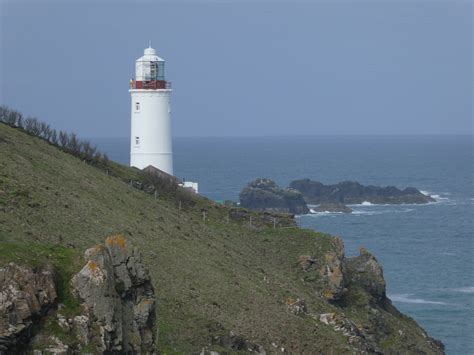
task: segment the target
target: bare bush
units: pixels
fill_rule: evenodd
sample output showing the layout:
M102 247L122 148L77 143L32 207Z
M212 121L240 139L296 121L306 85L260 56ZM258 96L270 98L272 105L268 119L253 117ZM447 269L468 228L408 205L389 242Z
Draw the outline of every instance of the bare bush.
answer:
M25 120L20 112L12 110L5 106L0 106L0 122L13 127L19 128L31 135L42 139L77 157L96 165L100 165L105 167L109 164L109 160L106 154L99 152L96 146L92 145L89 141L80 140L75 133L69 133L62 131L57 131L48 124L40 121L34 117L27 117Z

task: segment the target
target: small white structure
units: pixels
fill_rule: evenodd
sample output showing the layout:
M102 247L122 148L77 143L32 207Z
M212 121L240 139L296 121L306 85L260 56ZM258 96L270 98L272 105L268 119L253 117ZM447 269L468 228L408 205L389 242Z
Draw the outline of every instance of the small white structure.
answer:
M196 193L197 195L198 191L198 183L196 182L188 181L184 181L183 186L183 187L188 189Z
M171 115L170 98L172 92L170 83L165 80L165 61L156 55L156 50L150 47L144 50L144 55L136 60L135 79L130 80L131 106L131 140L130 165L142 169L151 165L173 176L173 167L170 113Z

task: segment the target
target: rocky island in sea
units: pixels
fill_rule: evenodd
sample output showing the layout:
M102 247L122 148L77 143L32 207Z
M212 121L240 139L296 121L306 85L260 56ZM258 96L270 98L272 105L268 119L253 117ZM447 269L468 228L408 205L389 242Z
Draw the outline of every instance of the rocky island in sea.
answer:
M408 187L402 190L393 186L382 187L370 185L366 186L354 181L346 181L331 185L325 185L320 182L306 179L292 181L289 187L302 193L307 204L340 203L348 205L355 204L360 204L364 202L368 202L372 204L423 204L436 201L432 197L424 194L414 187Z
M352 213L352 209L348 205L367 203L374 204L423 204L437 201L430 196L413 187L408 187L402 190L393 186L382 187L369 185L365 186L355 181L346 181L331 185L325 185L320 182L306 179L292 181L289 188L280 188L272 179L260 178L249 183L241 190L240 197L240 206L258 211L265 211L298 214L306 214L310 211L307 205L316 205L311 209L316 212Z

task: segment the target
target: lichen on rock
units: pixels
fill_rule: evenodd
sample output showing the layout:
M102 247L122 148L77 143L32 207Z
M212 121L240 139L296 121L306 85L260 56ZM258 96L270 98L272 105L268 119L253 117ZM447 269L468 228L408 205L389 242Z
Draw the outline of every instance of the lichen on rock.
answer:
M360 255L356 257L346 259L346 263L351 284L352 282L362 287L377 300L380 301L386 298L386 286L384 278L382 266L377 261L375 257L364 248L362 247L359 249Z
M333 248L324 255L324 262L319 271L325 286L323 290L323 297L329 301L335 301L339 300L346 290L346 272L343 243L341 238L337 237L332 239Z
M85 311L84 318L75 318L75 325L82 340L87 343L91 342L97 345L97 350L101 352L146 353L153 353L155 344L155 301L154 290L147 269L143 266L140 253L121 235L107 238L105 246L99 246L89 249L85 252L86 265L71 280L73 292L81 301ZM87 327L96 327L98 332L87 331Z

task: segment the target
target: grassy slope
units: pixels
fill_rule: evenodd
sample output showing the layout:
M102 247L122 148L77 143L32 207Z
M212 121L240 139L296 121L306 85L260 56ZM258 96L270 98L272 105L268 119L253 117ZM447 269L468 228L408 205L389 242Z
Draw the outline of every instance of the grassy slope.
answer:
M0 264L13 259L50 259L63 269L65 279L78 262L65 263L64 260L76 261L83 251L113 234L121 233L139 247L151 272L158 300L159 348L165 353L198 351L208 343L211 336L233 331L271 351L273 342L293 352L324 353L348 353L346 338L309 316L303 317L294 315L288 311L285 302L289 298L304 298L312 314L339 311L314 294L314 290L302 281L303 274L296 264L299 255L306 254L320 256L331 247L329 236L298 228L257 231L244 226L226 223L224 209L213 205L209 200L199 198L195 207L179 212L174 202L159 199L130 187L118 178L110 176L53 147L42 141L0 123ZM118 166L121 175L135 175L137 170ZM201 218L201 209L204 205L210 211L205 224ZM362 322L364 318L355 308L347 310Z

